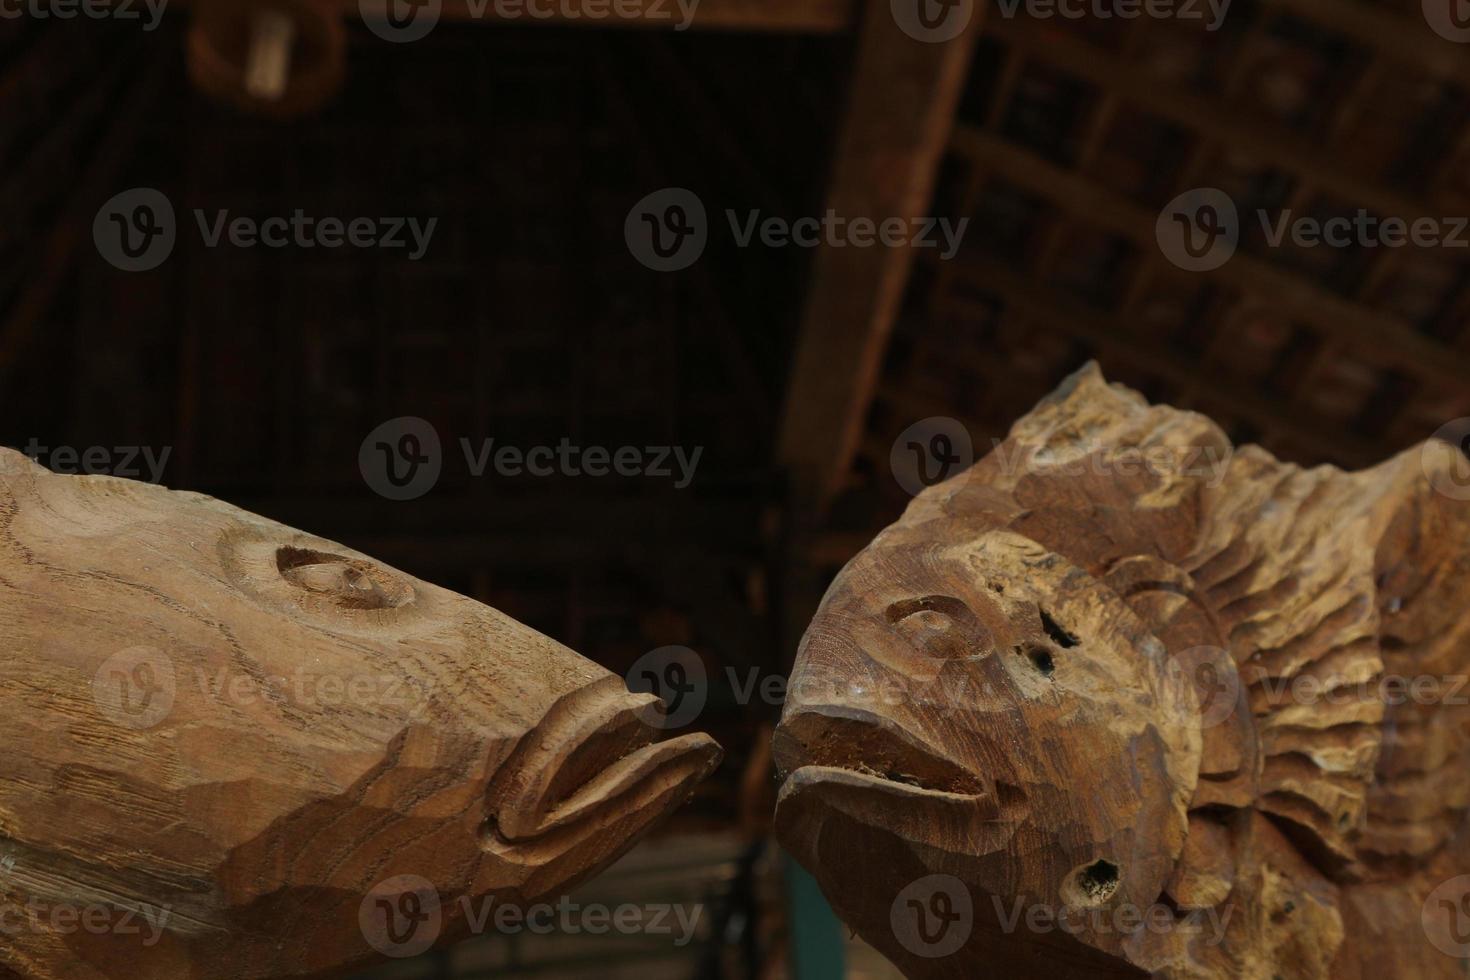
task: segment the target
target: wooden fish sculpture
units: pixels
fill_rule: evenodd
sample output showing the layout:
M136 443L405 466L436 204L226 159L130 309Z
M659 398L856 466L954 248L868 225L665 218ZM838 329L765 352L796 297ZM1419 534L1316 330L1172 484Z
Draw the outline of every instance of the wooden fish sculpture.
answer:
M1233 449L1220 429L1201 415L1149 404L1089 366L1066 381L972 469L928 489L837 576L802 641L773 751L783 778L775 823L780 841L820 882L840 917L911 977L1127 977L1361 980L1462 978L1470 964L1470 691L1470 468L1455 447L1434 440L1364 472L1297 468L1254 446Z
M628 693L620 678L495 610L387 567L361 554L207 497L114 478L54 475L18 453L0 449L0 714L7 734L0 762L0 976L45 980L320 977L464 935L487 895L503 907L552 896L603 868L685 798L718 761L719 747L701 733L661 741L652 697Z

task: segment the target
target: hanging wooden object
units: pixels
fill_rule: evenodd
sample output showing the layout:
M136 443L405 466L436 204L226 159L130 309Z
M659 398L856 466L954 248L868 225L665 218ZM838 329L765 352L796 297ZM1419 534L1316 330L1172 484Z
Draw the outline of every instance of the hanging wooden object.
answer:
M252 112L284 118L302 115L319 109L340 90L345 72L346 39L340 3L329 0L193 0L187 46L190 75L197 86L210 95Z
M499 908L553 896L602 869L686 798L717 761L720 749L702 733L661 741L655 698L628 692L621 678L487 606L406 575L354 551L202 496L114 478L53 475L16 452L0 450L0 715L6 728L0 787L0 976L47 980L320 977L464 936L490 895Z
M1470 939L1470 697L1470 466L1455 446L1432 441L1361 473L1290 465L1251 445L1236 449L1205 416L1149 404L1088 366L1016 424L1006 441L967 471L927 490L838 575L802 642L773 752L784 778L775 825L783 845L817 876L840 917L912 977L1128 977L1359 980L1463 978Z

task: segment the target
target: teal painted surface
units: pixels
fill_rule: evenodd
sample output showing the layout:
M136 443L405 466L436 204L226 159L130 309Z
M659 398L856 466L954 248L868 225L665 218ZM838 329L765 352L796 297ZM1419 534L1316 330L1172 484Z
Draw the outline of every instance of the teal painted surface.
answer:
M785 858L785 874L791 934L790 946L792 974L796 980L842 980L845 973L845 929L832 911L814 878L790 858Z

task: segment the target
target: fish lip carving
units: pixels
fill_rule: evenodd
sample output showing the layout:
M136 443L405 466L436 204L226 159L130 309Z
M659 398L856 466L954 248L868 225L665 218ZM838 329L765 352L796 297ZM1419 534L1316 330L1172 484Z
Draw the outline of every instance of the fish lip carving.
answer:
M601 824L637 810L662 797L673 797L681 786L691 788L713 770L723 756L719 745L707 734L693 733L655 742L658 732L651 709L657 700L651 696L628 694L619 678L611 676L559 700L536 727L527 733L491 782L481 842L491 851L524 847L542 839Z
M801 787L825 784L861 789L872 789L916 800L952 805L974 806L989 798L986 792L964 793L930 788L917 783L883 776L851 768L814 764L802 766L787 775L783 782L782 793L783 797Z
M789 773L782 785L776 804L776 830L809 869L823 866L818 845L829 820L853 821L901 841L916 842L950 852L959 841L965 850L981 855L1005 853L1026 816L1026 808L988 793L959 793L912 785L872 774L834 766L805 765Z
M913 732L873 712L834 705L812 705L790 713L782 720L774 738L774 753L778 768L789 779L804 768L847 772L864 777L872 784L917 790L946 799L980 799L995 796L992 780L970 771Z

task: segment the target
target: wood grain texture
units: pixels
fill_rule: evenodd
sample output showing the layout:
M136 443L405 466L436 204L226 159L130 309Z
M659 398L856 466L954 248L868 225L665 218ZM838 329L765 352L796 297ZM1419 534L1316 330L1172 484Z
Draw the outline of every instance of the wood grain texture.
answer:
M1433 915L1455 915L1448 903L1425 902L1437 885L1470 872L1470 717L1462 682L1470 666L1470 503L1437 491L1466 465L1454 447L1431 442L1363 472L1296 468L1251 445L1236 449L1206 417L1148 403L1089 366L1063 383L975 467L925 492L838 575L803 639L774 753L784 779L775 826L784 845L817 876L842 918L911 976L1463 978L1465 965L1428 941ZM960 948L942 955L903 932L906 889L939 874L957 879L971 908ZM1069 928L1031 924L1016 909L1064 915ZM1400 697L1397 678L1425 680L1420 696ZM1133 914L1154 915L1153 925L1133 926ZM934 913L954 911L953 894Z
M661 817L680 804L719 758L715 742L698 733L660 742L650 696L629 694L620 678L489 607L410 577L358 553L206 497L113 478L55 476L17 453L0 449L0 627L8 646L0 665L0 709L7 745L0 773L0 976L64 980L103 978L247 978L329 976L379 957L386 948L370 922L378 900L391 908L415 888L392 883L402 875L429 884L441 910L434 934L449 940L466 932L462 899L522 903L558 893L606 866ZM54 909L95 910L92 928Z

